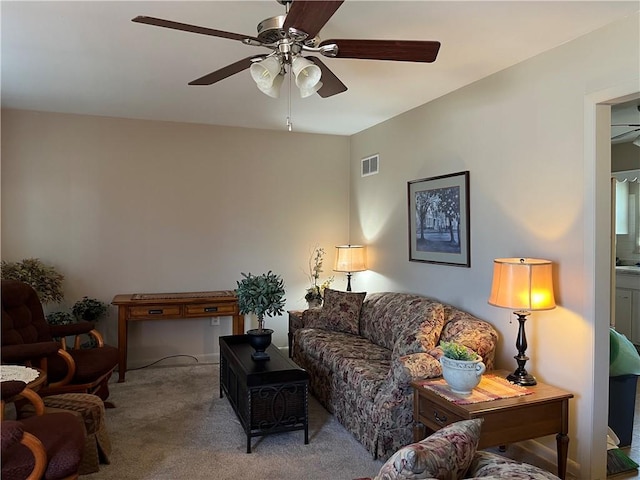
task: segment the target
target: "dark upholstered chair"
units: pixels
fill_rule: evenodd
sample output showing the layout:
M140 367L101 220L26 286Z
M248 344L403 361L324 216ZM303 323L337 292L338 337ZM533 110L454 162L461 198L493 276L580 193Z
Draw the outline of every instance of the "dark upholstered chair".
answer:
M38 392L43 396L69 392L97 394L104 401L109 396L108 381L118 362L118 349L105 344L99 332L94 329L93 323L84 321L67 325L50 325L46 321L41 304L35 291L32 287L22 282L13 280L2 280L1 286L2 312L2 339L1 360L3 364L19 364L39 367L46 371L48 384ZM83 333L96 339L97 348L80 348L80 337ZM67 348L65 337L75 336L74 348ZM56 337L62 340L55 341Z
M5 401L10 401L20 396L34 403L34 407L39 414L24 420L1 420L1 475L3 480L33 480L43 478L49 480L70 480L77 479L85 442L84 427L77 417L70 413L61 413L41 414L44 409L41 398L21 381L6 381L1 383L3 412Z

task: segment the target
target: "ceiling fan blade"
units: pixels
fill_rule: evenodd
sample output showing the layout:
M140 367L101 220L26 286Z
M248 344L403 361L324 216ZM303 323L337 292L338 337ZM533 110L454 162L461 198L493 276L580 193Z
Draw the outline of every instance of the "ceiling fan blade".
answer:
M320 47L332 44L337 45L338 49L335 57L343 58L418 62L425 62L429 63L435 61L441 44L437 41L412 41L390 40L366 40L337 39L321 41ZM327 56L334 56L330 52Z
M284 22L283 29L287 33L290 27L308 33L309 38L314 38L331 17L342 4L345 0L294 0Z
M146 16L139 16L132 19L133 22L173 29L194 33L242 41L246 39L252 40L261 43L257 38L251 36L229 32L202 27L158 18Z
M635 134L635 133L640 131L640 128L636 128L617 135L611 137L611 140L615 140L626 136L631 134Z
M188 85L211 85L228 77L238 73L250 67L254 63L254 59L263 59L265 55L256 55L245 58L204 76L190 82Z
M323 99L343 92L348 89L329 68L318 58L309 56L304 58L313 62L321 69L321 81L323 85L317 92Z

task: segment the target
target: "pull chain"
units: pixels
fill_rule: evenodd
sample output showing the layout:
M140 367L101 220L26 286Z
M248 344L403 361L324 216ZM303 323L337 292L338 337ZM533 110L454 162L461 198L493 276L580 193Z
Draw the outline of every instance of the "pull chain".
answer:
M292 131L291 110L291 78L292 74L293 73L289 72L288 79L288 114L286 119L286 123L288 131L290 132Z

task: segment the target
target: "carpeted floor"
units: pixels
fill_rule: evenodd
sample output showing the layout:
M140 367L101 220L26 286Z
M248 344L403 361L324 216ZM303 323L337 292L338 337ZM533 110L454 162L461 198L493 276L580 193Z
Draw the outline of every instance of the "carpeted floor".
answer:
M116 383L116 374L110 385L111 394L109 400L116 404L116 409L107 409L106 420L113 451L108 465L101 465L98 473L81 476L85 480L217 479L250 480L282 479L311 480L345 480L376 475L383 462L377 461L311 396L309 407L309 445L304 445L304 431L289 432L252 439L252 454L246 454L246 436L226 397L220 398L218 365L208 364L186 366L150 368L127 372L126 383Z

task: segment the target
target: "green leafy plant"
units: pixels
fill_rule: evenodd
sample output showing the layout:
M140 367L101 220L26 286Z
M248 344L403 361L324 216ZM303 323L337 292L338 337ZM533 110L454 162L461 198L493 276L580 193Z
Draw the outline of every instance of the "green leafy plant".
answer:
M38 295L39 299L42 303L59 303L63 298L63 294L62 281L65 277L56 271L54 267L46 265L37 258L28 258L18 262L12 262L2 261L0 265L1 279L18 280L28 284L35 290Z
M56 311L58 312L53 312L46 315L47 324L48 323L51 325L66 325L74 323L76 321L71 313L62 311Z
M284 282L280 276L270 271L267 274L255 275L242 273L243 279L237 282L236 294L238 298L238 303L240 314L254 313L258 319L258 325L260 330L264 330L264 319L265 315L269 317L282 314L285 303L285 289Z
M72 310L73 315L79 320L84 320L92 322L98 320L106 315L108 306L105 303L97 299L85 296L73 305Z
M440 346L442 349L445 357L456 360L470 361L474 361L478 359L478 355L467 347L458 343L452 342L441 341Z

